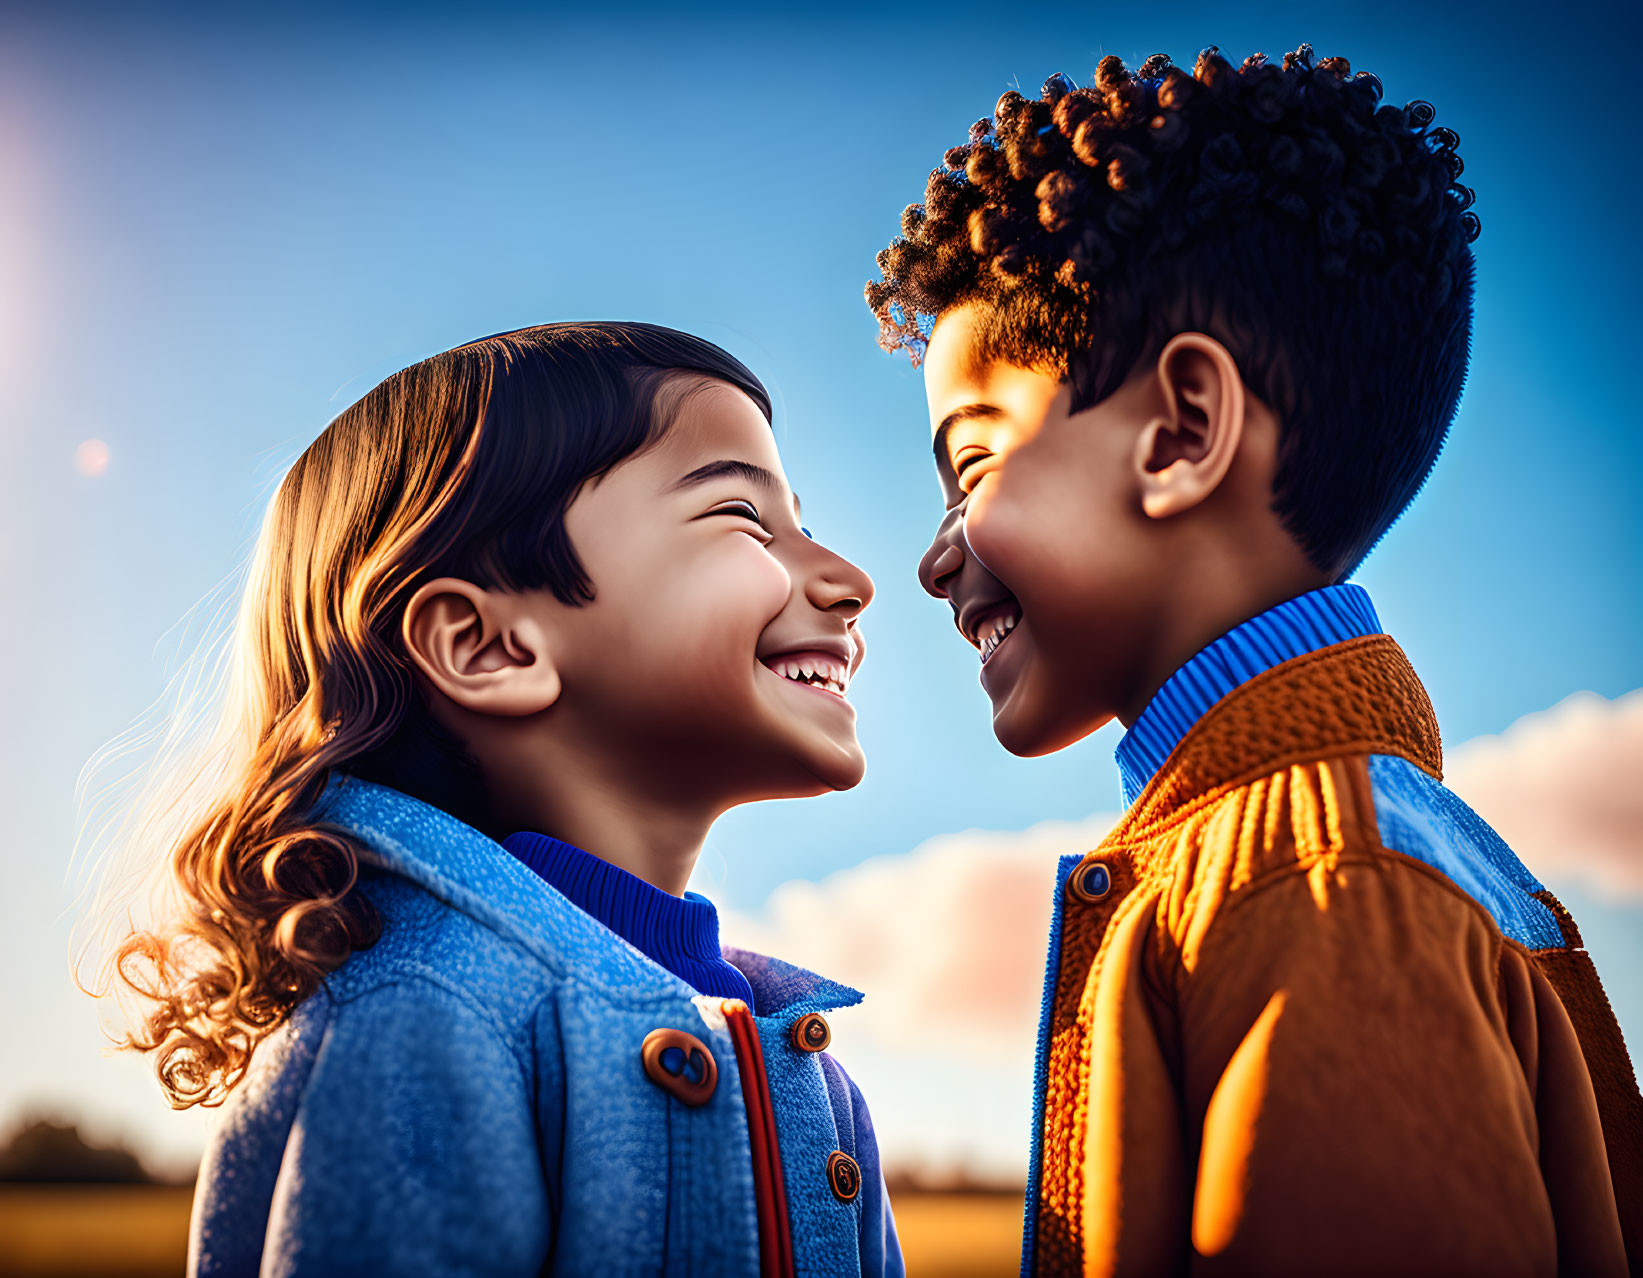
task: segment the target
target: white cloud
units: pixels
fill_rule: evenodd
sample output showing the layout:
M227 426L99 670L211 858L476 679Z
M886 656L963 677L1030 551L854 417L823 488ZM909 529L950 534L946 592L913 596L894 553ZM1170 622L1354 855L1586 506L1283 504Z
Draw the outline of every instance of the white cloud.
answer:
M1446 762L1446 784L1488 821L1538 877L1550 885L1574 879L1610 895L1643 897L1643 688L1612 701L1589 692L1576 693L1549 709L1520 718L1500 735L1473 739L1454 750Z

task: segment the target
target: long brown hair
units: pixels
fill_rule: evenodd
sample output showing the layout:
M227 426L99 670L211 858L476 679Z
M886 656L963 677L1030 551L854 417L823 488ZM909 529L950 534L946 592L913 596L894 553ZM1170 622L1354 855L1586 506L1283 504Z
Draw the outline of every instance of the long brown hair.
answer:
M423 579L453 574L492 589L550 589L567 604L589 600L594 589L567 538L563 515L582 485L644 448L662 433L657 392L679 375L715 378L741 389L771 418L769 397L748 368L710 343L673 330L637 323L566 323L501 334L445 352L392 375L332 422L286 474L266 516L241 603L223 701L207 740L155 765L121 837L106 880L122 910L97 984L123 997L129 1026L119 1045L153 1053L160 1084L173 1107L220 1102L243 1076L255 1047L352 952L375 941L381 923L356 884L359 862L350 838L312 816L327 779L337 768L386 782L477 823L483 820L477 774L424 710L399 633L404 604ZM148 922L136 923L129 900L136 884L153 889Z

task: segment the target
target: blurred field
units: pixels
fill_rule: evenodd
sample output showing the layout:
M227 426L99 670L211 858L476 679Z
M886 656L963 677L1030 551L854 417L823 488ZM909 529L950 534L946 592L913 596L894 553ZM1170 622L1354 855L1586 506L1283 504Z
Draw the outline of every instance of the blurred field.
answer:
M940 1192L904 1191L891 1197L910 1278L1010 1278L1019 1272L1023 1194L1019 1189L1006 1192Z
M40 1186L0 1185L0 1276L7 1278L176 1278L183 1273L192 1189L143 1186ZM1004 1278L1017 1272L1021 1214L1020 1193L905 1191L894 1196L894 1209L911 1278Z
M0 1184L0 1275L33 1278L175 1278L183 1273L192 1189L137 1185L77 1186Z

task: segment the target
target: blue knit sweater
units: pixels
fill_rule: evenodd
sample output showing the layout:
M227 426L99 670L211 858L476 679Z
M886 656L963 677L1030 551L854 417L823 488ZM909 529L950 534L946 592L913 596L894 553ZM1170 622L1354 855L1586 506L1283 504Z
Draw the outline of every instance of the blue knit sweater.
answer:
M532 832L519 832L502 841L504 848L569 900L661 966L704 994L741 999L754 1007L754 994L746 976L722 956L716 909L710 900L691 891L677 898L625 870L558 839Z

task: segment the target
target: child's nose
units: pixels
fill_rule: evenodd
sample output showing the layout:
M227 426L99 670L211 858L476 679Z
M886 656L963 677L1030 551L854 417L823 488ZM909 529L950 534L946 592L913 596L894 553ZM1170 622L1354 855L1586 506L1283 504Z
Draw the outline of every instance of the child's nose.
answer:
M875 590L872 580L863 569L833 554L832 561L812 577L808 593L814 606L822 611L837 612L852 620L862 612L872 600Z
M919 566L919 579L926 592L939 599L949 598L945 583L962 568L964 560L963 549L939 535L936 540L926 552Z

